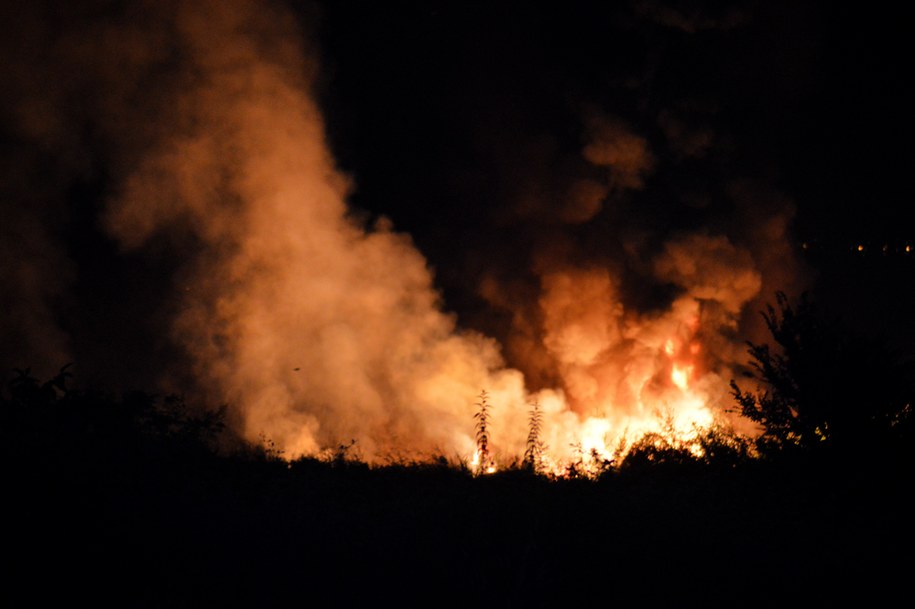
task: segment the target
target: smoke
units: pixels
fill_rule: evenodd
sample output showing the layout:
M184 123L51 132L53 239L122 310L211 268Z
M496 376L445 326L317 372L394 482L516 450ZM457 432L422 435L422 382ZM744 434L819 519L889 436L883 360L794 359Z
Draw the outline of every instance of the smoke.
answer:
M720 14L711 13L709 7L700 3L684 2L665 3L654 0L639 0L635 5L635 9L639 14L664 26L692 34L705 30L729 30L745 24L748 19L743 6L727 6L720 10Z
M217 399L238 407L243 431L248 437L267 436L292 457L354 438L369 459L384 451L470 450L467 424L471 399L485 387L504 404L515 405L524 395L520 374L502 370L497 345L477 335L456 333L453 318L443 313L426 262L405 236L396 233L383 221L366 230L347 217L347 185L328 154L321 117L310 93L309 68L289 31L293 29L289 15L265 13L257 3L194 4L175 11L175 29L183 49L181 87L173 93L171 120L124 179L106 214L106 226L126 248L140 247L160 231L191 235L196 247L185 268L186 284L182 310L173 322L173 337L190 352L194 377Z
M37 63L38 76L23 75L22 80L47 84L64 75L39 112L31 104L38 95L12 100L13 110L29 119L15 126L31 141L78 156L90 145L100 146L110 185L100 224L127 253L151 254L164 243L178 262L167 300L178 302L168 330L173 341L186 351L190 371L170 370L162 381L169 388L189 376L210 401L230 404L242 433L252 439L268 437L292 457L354 438L368 459L385 452L430 454L434 451L472 451L470 421L474 397L485 387L502 408L524 407L523 379L518 372L503 369L497 344L479 335L456 331L454 317L443 312L427 263L405 235L396 233L385 219L366 229L350 218L345 200L350 186L328 153L322 120L311 92L315 71L293 17L272 4L237 2L98 4L102 18L93 18L94 11L72 15L63 35L49 39L48 61ZM33 358L65 358L64 335L47 310L49 298L66 289L66 264L56 283L48 284L56 258L66 258L39 226L25 226L35 215L26 214L10 233L21 232L30 248L5 253L4 281L17 287L11 321L38 347ZM93 137L68 144L64 137L91 128ZM24 207L26 187L9 198ZM61 194L59 189L44 195L50 206ZM73 166L60 183L79 175Z
M746 311L775 281L763 277L777 269L791 275L785 240L789 205L743 183L732 186L730 216L710 228L666 232L646 230L633 209L660 163L651 139L614 114L588 111L582 121L587 141L547 188L510 189L507 220L558 227L548 233L522 229L530 237L523 268L489 264L478 288L491 309L508 315L503 345L481 333L461 329L446 310L427 261L409 238L383 217L365 226L348 208L353 182L334 165L314 91L318 72L315 48L307 48L300 20L277 3L212 2L96 2L73 9L45 6L21 14L22 34L10 37L4 82L16 84L3 99L4 133L40 155L25 158L3 181L4 209L13 220L4 225L2 280L7 287L3 334L14 337L5 355L52 362L70 357L68 328L55 317L83 276L61 235L83 198L72 193L73 184L96 184L93 229L120 249L120 259L153 265L146 278L161 292L149 333L161 331L178 350L159 380L163 389L192 390L232 409L233 423L247 439L269 438L291 458L355 439L363 457L472 453L474 399L485 388L495 409L492 443L508 455L523 452L529 402L539 400L545 416L545 441L560 458L574 446L604 450L610 435L647 427L658 412L676 413L680 427L709 422L726 398L726 383L741 360ZM671 118L664 127L686 156L710 153L713 137L688 136ZM526 154L545 159L559 154L548 146Z
M592 135L591 140L583 149L582 156L593 165L610 169L609 186L619 189L640 189L643 185L643 177L652 169L654 162L646 139L634 133L618 119L601 116L595 116L590 119Z
M4 220L0 226L0 284L5 287L0 294L0 334L4 338L0 347L0 362L32 369L33 374L46 375L54 372L53 362L66 362L69 357L69 347L66 333L59 328L57 309L65 298L66 289L72 276L72 266L52 235L49 228L31 213L24 213L17 207L2 205ZM40 205L39 197L32 199L11 185L15 180L7 179L2 183L6 186L0 194L5 201L18 200Z
M753 268L753 261L748 252L735 248L725 236L711 237L692 234L665 244L664 251L655 261L656 277L683 288L692 299L717 303L727 314L734 315L740 312L744 304L757 295L761 286L760 274Z
M679 416L680 430L708 422L711 413L749 432L748 426L725 415L731 399L727 385L747 363L746 340L764 341L766 329L759 313L777 290L798 290L804 278L790 246L789 227L793 211L792 202L761 180L743 179L686 183L676 193L653 188L652 177L657 170L675 175L683 164L718 158L716 143L724 139L701 127L692 135L683 127L673 134L668 110L658 113L664 137L651 142L619 118L588 109L581 120L586 137L579 154L587 163L568 179L574 186L587 180L598 185L588 215L569 223L568 210L581 208L575 187L565 194L570 203L553 205L556 223L544 239L539 237L539 227L526 227L534 235L525 274L506 272L494 264L481 281L480 294L493 308L507 312L511 330L503 337L509 363L521 369L531 388L561 388L568 407L581 421L608 425L610 438L626 430L647 430L653 417ZM713 178L714 164L700 167ZM671 197L660 206L658 197Z

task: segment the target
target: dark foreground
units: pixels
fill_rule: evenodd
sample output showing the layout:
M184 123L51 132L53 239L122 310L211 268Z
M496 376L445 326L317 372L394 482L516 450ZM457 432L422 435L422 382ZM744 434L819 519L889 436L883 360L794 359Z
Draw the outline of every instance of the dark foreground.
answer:
M11 402L3 405L4 580L1 603L4 607L65 605L136 607L271 607L468 606L521 607L637 604L645 606L834 606L848 598L862 598L875 607L908 592L912 574L913 512L911 459L897 451L856 461L820 455L727 464L665 463L634 469L611 470L599 480L547 480L517 469L479 478L446 463L375 468L343 460L284 462L261 450L215 454L204 439L211 421L150 418L149 402L125 400L104 416L78 402L60 409L60 401L26 411Z

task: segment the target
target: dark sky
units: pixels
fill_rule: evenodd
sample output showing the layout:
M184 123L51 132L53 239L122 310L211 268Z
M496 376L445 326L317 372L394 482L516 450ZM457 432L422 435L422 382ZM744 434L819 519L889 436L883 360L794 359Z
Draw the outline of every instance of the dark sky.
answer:
M904 231L895 212L912 197L905 169L911 166L912 109L910 20L890 4L842 8L826 2L729 2L724 10L709 9L705 2L643 2L483 3L325 3L320 26L325 110L337 159L358 178L357 204L422 226L462 222L473 225L499 208L517 176L504 169L524 163L526 145L546 139L557 149L550 168L561 174L586 140L582 117L588 107L621 116L648 139L665 170L649 188L666 188L669 198L677 198L681 184L745 177L763 178L788 193L800 211L799 228L810 234ZM702 159L688 168L665 139L664 120L672 115L687 128L710 130L716 142Z
M782 197L781 210L791 209L791 244L814 243L832 253L862 243L900 247L915 236L912 222L902 218L912 199L912 55L911 21L896 4L842 6L826 2L743 2L712 9L706 2L634 2L490 3L324 3L321 17L322 98L333 150L342 168L355 176L353 203L360 208L393 217L396 225L410 233L435 267L449 303L459 311L474 310L478 281L498 259L508 273L524 273L536 251L563 234L592 250L611 248L622 227L648 231L659 242L676 232L729 222L735 197L728 194L736 182ZM601 214L572 227L557 219L549 200L560 201L572 180L594 176L594 168L582 159L591 114L616 116L647 140L656 164L642 188L610 196ZM539 195L535 213L519 211L519 201ZM485 305L477 318L492 319Z
M559 259L566 265L602 264L621 277L627 305L649 310L670 300L672 289L645 270L654 248L684 233L722 234L752 253L771 245L757 240L753 225L760 217L785 217L791 229L783 246L799 255L802 241L844 251L855 243L900 245L915 240L915 228L901 217L912 200L912 23L902 6L888 2L844 7L830 2L739 2L711 8L708 3L637 0L629 2L348 2L290 3L318 57L317 93L334 157L353 182L353 215L368 224L382 214L410 236L433 268L447 309L457 312L462 323L502 339L511 331L511 312L480 286L499 285L498 294L535 301L539 273ZM49 148L22 135L18 108L41 106L42 92L57 85L40 81L51 40L120 11L123 3L100 0L81 3L44 3L34 10L3 1L5 57L2 74L11 85L3 96L2 150L8 246L25 261L42 239L14 239L34 227L66 244L59 253L32 258L29 268L60 283L39 288L8 278L7 310L36 297L36 328L63 326L82 362L96 360L96 369L144 368L149 352L171 357L161 332L173 312L160 296L172 289L182 264L164 246L125 254L99 226L98 216L111 192L118 165L93 119L80 113L94 103L92 91L67 110L76 117L65 148ZM600 161L594 156L608 140L628 142L621 159ZM118 348L98 350L97 344L156 344L126 359ZM8 342L4 355L27 351L21 323ZM834 298L843 277L834 271L826 292ZM28 214L21 211L38 201L57 201ZM156 26L137 22L138 32Z

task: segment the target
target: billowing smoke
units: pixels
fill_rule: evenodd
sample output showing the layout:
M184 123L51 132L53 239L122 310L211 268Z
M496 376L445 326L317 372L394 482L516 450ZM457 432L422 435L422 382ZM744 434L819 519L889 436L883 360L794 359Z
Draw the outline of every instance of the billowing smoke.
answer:
M598 448L627 429L648 429L653 416L671 414L682 427L710 422L727 397L727 381L743 358L741 329L753 327L746 313L793 272L785 241L790 206L748 183L734 183L728 215L700 228L657 231L627 212L659 166L651 141L623 119L591 109L581 114L586 139L572 168L548 188L511 191L509 218L559 226L556 232L531 238L523 268L513 273L497 263L479 277L479 292L492 309L509 315L500 343L477 332L460 329L442 302L427 261L410 240L383 217L366 225L348 209L351 181L334 164L313 90L317 71L315 51L305 47L300 21L273 2L93 2L78 9L47 7L22 11L20 35L6 37L13 57L3 81L17 84L3 100L6 138L41 152L4 177L3 275L8 342L4 356L46 362L68 358L68 334L55 317L79 280L70 260L77 244L59 241L76 200L72 184L96 185L93 228L116 243L121 258L157 268L155 314L175 351L160 381L165 389L192 389L212 403L228 403L238 430L249 439L267 438L292 457L355 439L362 457L473 453L473 402L486 389L497 414L492 443L508 455L523 452L529 403L539 401L546 415L545 441L559 458L573 450ZM689 135L669 112L658 120L682 158L707 153L712 134ZM598 234L611 244L588 251ZM785 276L767 279L776 268Z
M64 85L49 94L49 114L35 119L34 124L99 130L93 142L103 144L112 184L101 218L103 227L128 252L166 246L180 253L170 299L177 302L169 330L173 341L186 350L196 388L212 401L231 404L245 436L270 438L291 457L354 438L368 458L387 452L471 450L469 422L474 397L485 387L500 404L523 407L523 380L518 372L502 370L497 344L476 334L456 332L454 318L443 312L425 260L407 238L383 220L366 229L347 216L347 179L338 172L325 144L322 119L309 91L314 73L291 14L259 2L137 3L124 8L101 3L106 18L67 24L66 35L52 40L50 60L39 65L48 81L65 74ZM64 340L46 309L48 293L66 286L68 268L62 263L57 283L48 283L57 252L38 227L13 226L28 237L22 252L6 252L8 282L19 287L13 321L43 351L32 357L61 358ZM66 149L53 133L34 133L21 126L25 137ZM15 111L29 112L34 96L16 101ZM19 207L29 203L20 193L11 193Z

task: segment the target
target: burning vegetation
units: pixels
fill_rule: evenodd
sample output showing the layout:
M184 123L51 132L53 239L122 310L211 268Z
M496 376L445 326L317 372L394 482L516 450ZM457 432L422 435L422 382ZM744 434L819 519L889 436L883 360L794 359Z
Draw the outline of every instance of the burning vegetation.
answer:
M47 45L40 57L30 57L27 36L6 40L30 70L7 68L12 93L3 99L11 133L37 150L56 150L55 179L36 192L49 218L79 180L100 184L90 223L121 264L165 268L157 280L165 296L145 302L148 322L170 354L157 382L165 393L190 393L209 403L228 404L227 424L246 441L266 440L287 458L313 457L349 441L369 463L446 457L487 473L519 459L541 472L597 471L637 450L676 448L701 457L710 436L795 438L787 428L802 420L801 443L845 433L841 422L807 417L809 398L785 397L785 404L729 384L751 365L785 396L779 360L758 346L746 351L745 342L781 330L771 311L763 324L756 314L776 289L793 290L803 282L788 230L794 207L784 196L753 179L740 177L669 206L682 220L657 229L638 210L674 195L654 188L656 176L715 153L715 133L695 132L665 109L651 138L637 123L597 104L581 104L576 129L580 139L572 158L559 164L552 146L528 142L519 158L500 157L508 176L519 173L513 163L528 163L530 180L492 196L499 216L529 243L506 262L495 260L471 278L487 316L501 320L497 327L460 323L444 304L429 263L410 237L382 215L368 220L349 205L359 179L342 172L334 161L317 95L319 71L299 14L271 2L117 3L103 16L75 8L65 28L42 27L58 18L39 8L29 24ZM23 297L11 304L11 343L41 362L70 360L67 329L54 324L53 303L67 298L70 270L87 294L86 277L65 262L67 251L25 206L11 207L3 246L38 253L26 263L6 254L2 279ZM23 179L5 181L9 201L19 201L43 172L25 161ZM880 417L895 417L906 404L897 400Z
M911 141L881 116L910 117L912 103L896 89L900 70L857 65L867 10L847 14L802 3L738 3L724 11L661 1L571 3L546 11L537 3L361 3L264 0L85 0L5 3L0 43L0 368L14 372L0 387L0 472L4 481L7 575L3 599L25 607L60 604L44 595L64 589L76 605L159 607L385 606L563 606L598 602L623 606L840 605L856 590L875 604L891 605L909 593L913 498L913 366L877 339L863 338L804 296L817 266L835 274L818 293L886 329L911 353L912 235L794 234L795 220L816 204L832 213L867 188L868 200L911 200L895 191L909 173ZM849 121L863 103L874 111L859 131L892 133L902 144L861 135ZM909 23L877 11L881 40L911 40L883 32ZM843 53L820 74L821 64L836 43ZM851 29L832 36L836 18ZM866 93L845 95L857 79Z

